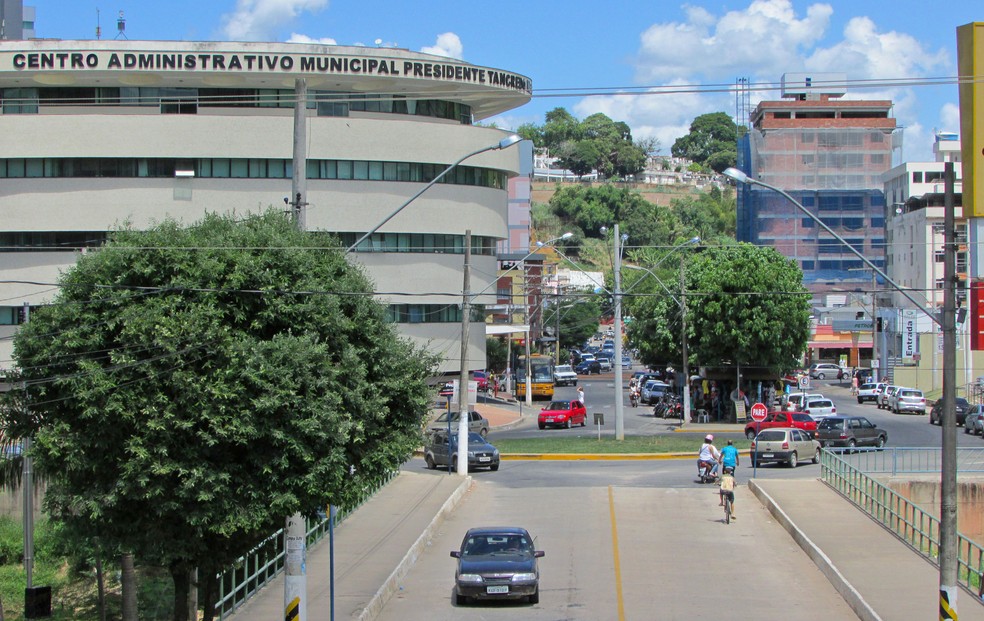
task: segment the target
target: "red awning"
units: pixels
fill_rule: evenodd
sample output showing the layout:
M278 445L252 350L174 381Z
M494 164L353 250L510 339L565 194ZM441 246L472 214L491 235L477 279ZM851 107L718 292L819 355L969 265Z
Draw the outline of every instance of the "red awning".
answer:
M872 341L858 341L857 345L852 342L820 341L810 341L807 346L813 349L827 349L832 348L837 349L868 348L872 347Z

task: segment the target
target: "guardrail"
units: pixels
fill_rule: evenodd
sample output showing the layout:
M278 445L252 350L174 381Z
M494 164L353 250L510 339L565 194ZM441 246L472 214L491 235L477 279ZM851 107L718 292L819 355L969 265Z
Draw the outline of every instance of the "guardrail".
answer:
M284 529L280 529L234 562L232 566L217 575L219 593L214 610L220 621L233 613L258 591L276 577L284 568L285 555L284 544ZM356 501L346 507L336 507L334 521L336 526L398 474L399 470L393 470L379 480L366 486ZM307 521L306 544L309 549L328 533L329 520L326 515L318 519Z
M888 459L877 461L872 455L876 451L869 451L845 458L838 449L825 448L821 454L821 479L929 560L938 565L940 525L938 518L871 477L871 473L888 474L932 472L928 468L931 463L938 464L935 472L939 473L938 460L932 462L931 453L940 453L940 449L899 449L883 451ZM980 597L984 576L984 548L958 533L957 540L958 583L969 591L975 600L982 604ZM984 459L984 451L977 449L958 449L958 472L960 463L975 464L978 457ZM859 462L869 462L875 469L866 471L856 462L855 457L862 457ZM899 465L907 465L912 470L903 470ZM973 452L978 455L963 455L964 451ZM984 470L962 470L980 472Z
M854 449L827 447L828 451L838 454L846 461L853 464L862 472L873 474L887 474L891 475L902 474L940 473L942 453L940 448L903 447L883 448L858 448ZM984 473L984 447L980 448L957 448L957 471L963 473Z

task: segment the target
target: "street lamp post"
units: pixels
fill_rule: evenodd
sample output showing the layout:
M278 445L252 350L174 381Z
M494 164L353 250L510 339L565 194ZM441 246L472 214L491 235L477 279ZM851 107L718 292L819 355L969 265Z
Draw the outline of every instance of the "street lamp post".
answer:
M682 315L682 329L681 338L684 380L683 389L683 400L684 410L681 425L685 425L689 419L691 406L690 398L688 348L688 339L686 325L686 310L684 272L685 264L681 260L680 273L681 296L678 300L669 289L653 271L658 268L660 264L676 251L686 246L699 243L701 239L698 235L674 247L655 264L651 269L639 266L625 264L625 267L646 272L654 278L680 307ZM642 280L637 280L629 289L634 287Z
M907 291L891 279L866 257L833 231L819 218L786 192L774 186L752 178L736 168L727 168L723 174L739 183L758 185L779 193L859 258L890 285L929 317L943 332L943 397L944 405L942 414L941 479L939 570L939 619L957 619L957 518L955 401L956 391L955 378L956 349L955 328L955 272L954 181L953 162L946 162L944 170L945 191L944 214L944 306L941 319L928 310Z

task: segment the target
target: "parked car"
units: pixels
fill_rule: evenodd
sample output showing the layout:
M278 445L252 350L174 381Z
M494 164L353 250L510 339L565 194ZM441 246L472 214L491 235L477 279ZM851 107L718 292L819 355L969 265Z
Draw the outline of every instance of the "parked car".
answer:
M836 415L837 412L836 407L830 399L821 397L821 398L808 398L802 410L813 418L817 420L821 419L827 416Z
M577 386L578 378L577 374L570 365L559 365L555 367L554 374L555 386L565 386L570 385Z
M474 371L472 375L477 384L477 390L480 392L489 392L490 390L488 373L485 371Z
M668 384L659 380L647 380L643 386L640 393L640 398L642 403L652 405L658 401L669 388Z
M859 416L830 416L818 422L817 437L822 446L838 446L852 448L859 446L870 445L881 449L887 442L887 432L870 422L867 418Z
M537 559L544 557L544 552L536 549L534 540L526 529L518 527L498 527L494 528L472 528L467 531L458 550L451 551L449 556L458 559L455 574L454 596L456 605L464 605L473 600L490 599L527 599L531 605L539 603L539 572Z
M804 411L807 399L820 399L825 397L821 394L817 393L811 393L799 392L797 393L791 393L785 396L782 401L783 409L790 411Z
M488 434L489 428L489 421L476 411L470 411L468 423L469 431L477 433L484 437ZM448 412L444 412L428 426L432 432L448 431ZM456 429L460 418L460 414L457 410L451 413L451 422L452 432Z
M889 384L885 386L884 390L879 393L877 400L878 409L887 409L889 405L889 399L899 388L899 386Z
M578 399L572 400L556 400L551 402L541 410L538 416L538 427L542 430L549 426L552 427L560 426L570 429L573 425L578 424L583 427L586 423L586 410L584 405Z
M589 360L584 360L575 367L575 370L578 375L585 374L589 375L592 374L601 374L601 366L599 362L593 359L587 359Z
M859 404L863 403L866 401L876 401L879 393L886 384L887 383L865 383L858 388L857 400Z
M809 376L813 379L837 378L838 374L843 374L841 367L839 365L831 363L819 363L811 366L809 370Z
M965 433L969 434L984 435L984 406L978 404L971 407L967 410L963 425Z
M921 414L926 414L926 405L924 396L921 390L911 388L901 387L889 398L890 410L897 414L905 412L913 412ZM958 424L962 424L963 421L958 419Z
M431 433L429 441L425 448L424 460L428 469L434 469L438 466L446 466L452 471L457 469L458 451L458 437L454 432L449 436L446 431ZM499 451L480 434L471 431L468 435L467 453L468 457L468 469L487 468L494 472L499 469L500 457Z
M957 397L955 401L956 425L966 425L966 419L970 411L971 407L969 403L965 398ZM942 398L935 402L930 411L930 424L941 424L944 402Z
M784 412L774 412L768 415L766 419L760 422L751 422L746 425L744 430L745 436L749 439L754 439L756 435L764 429L785 427L801 429L807 432L811 437L815 437L817 428L817 422L808 414L801 412Z
M796 467L801 459L812 459L814 463L819 463L821 449L819 442L811 438L807 432L799 429L791 428L776 428L764 430L757 435L752 442L750 450L753 464L757 466L766 463L785 463L791 467Z

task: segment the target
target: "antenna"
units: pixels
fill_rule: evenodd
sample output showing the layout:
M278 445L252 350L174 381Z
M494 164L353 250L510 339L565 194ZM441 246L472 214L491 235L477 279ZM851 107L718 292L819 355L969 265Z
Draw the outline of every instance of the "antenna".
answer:
M119 15L117 21L117 27L118 33L116 39L122 38L127 39L125 32L125 28L126 22L123 10L119 10Z
M97 40L101 39L100 13L99 9L98 8L96 9L97 15L97 24L95 34L96 34L96 38Z

